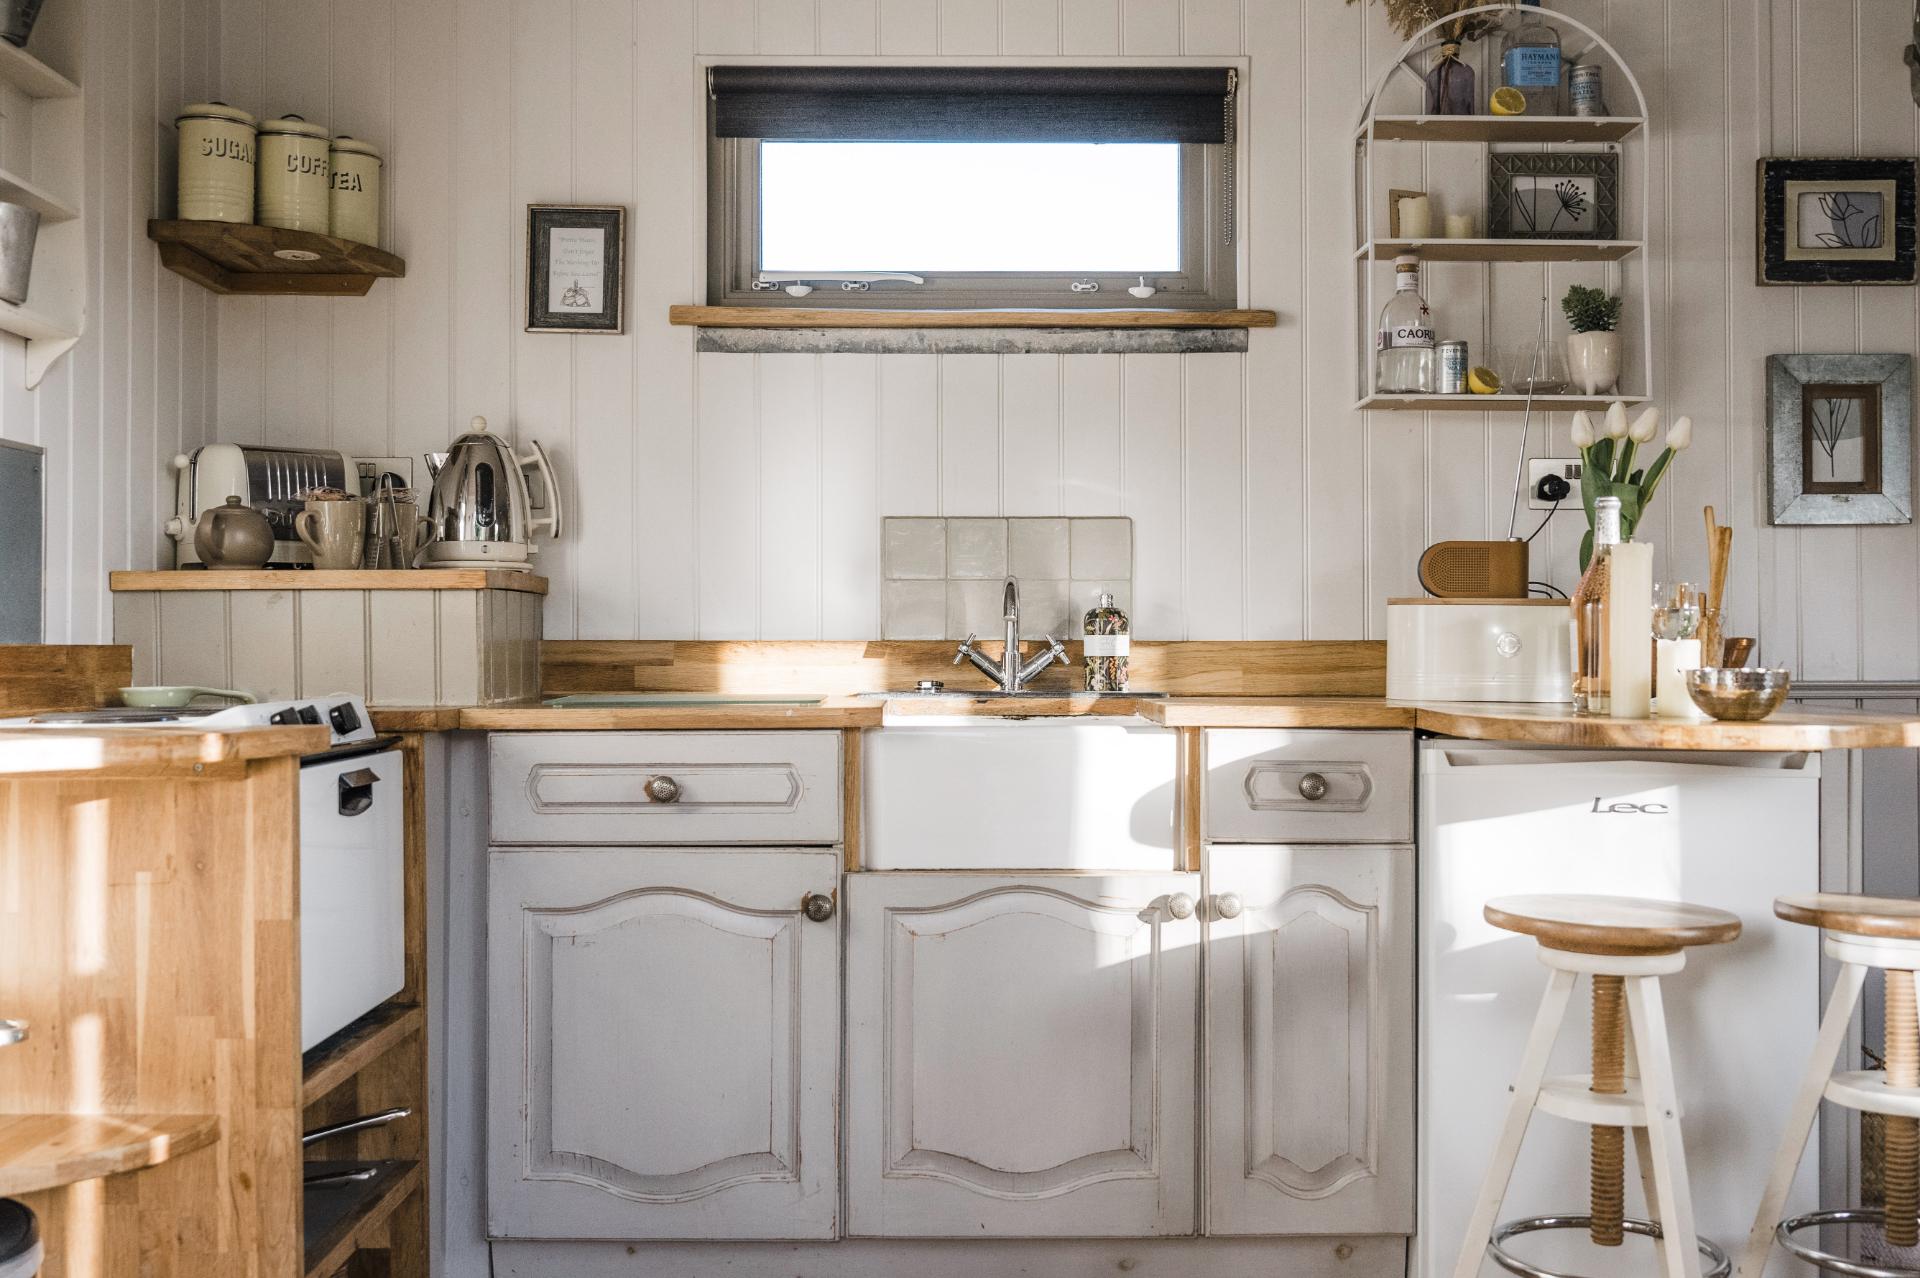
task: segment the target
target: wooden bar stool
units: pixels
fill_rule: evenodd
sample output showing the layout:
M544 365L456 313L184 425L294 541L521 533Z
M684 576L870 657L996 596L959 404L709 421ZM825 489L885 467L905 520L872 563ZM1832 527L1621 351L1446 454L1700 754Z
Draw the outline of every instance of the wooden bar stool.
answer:
M1775 1244L1817 1268L1865 1278L1920 1278L1920 1269L1865 1263L1823 1252L1795 1237L1799 1231L1829 1224L1879 1226L1889 1247L1910 1248L1920 1241L1920 1003L1916 1003L1915 971L1920 969L1920 901L1837 894L1779 897L1774 911L1782 920L1822 928L1825 953L1842 965L1821 1024L1813 1056L1793 1104L1759 1209L1737 1271L1747 1278L1760 1278ZM1847 1108L1886 1116L1883 1155L1884 1209L1850 1208L1815 1212L1784 1220L1780 1216L1822 1098ZM1885 1071L1832 1071L1869 969L1885 971Z
M1727 943L1741 935L1740 920L1724 911L1678 902L1581 895L1499 897L1485 906L1484 916L1495 927L1535 937L1550 975L1511 1092L1509 1108L1467 1230L1453 1278L1477 1278L1484 1256L1522 1278L1567 1278L1515 1258L1504 1245L1518 1235L1545 1230L1584 1228L1599 1247L1620 1246L1629 1232L1656 1241L1664 1278L1724 1278L1731 1268L1726 1254L1708 1240L1697 1238L1659 978L1682 970L1687 947ZM1537 1216L1494 1226L1534 1110L1591 1126L1589 1214ZM1548 1078L1545 1071L1577 978L1587 974L1592 988L1592 1073ZM1633 1131L1640 1173L1652 1220L1624 1216L1624 1137Z

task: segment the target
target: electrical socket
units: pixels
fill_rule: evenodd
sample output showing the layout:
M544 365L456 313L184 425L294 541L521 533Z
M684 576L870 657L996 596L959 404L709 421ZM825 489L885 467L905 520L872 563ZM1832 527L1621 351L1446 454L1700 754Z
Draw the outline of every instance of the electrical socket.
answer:
M1563 508L1580 506L1578 494L1582 478L1583 463L1578 458L1530 458L1528 462L1528 509L1542 511L1554 510L1556 504L1539 496L1541 480L1551 475L1557 475L1566 480L1574 491L1559 504Z

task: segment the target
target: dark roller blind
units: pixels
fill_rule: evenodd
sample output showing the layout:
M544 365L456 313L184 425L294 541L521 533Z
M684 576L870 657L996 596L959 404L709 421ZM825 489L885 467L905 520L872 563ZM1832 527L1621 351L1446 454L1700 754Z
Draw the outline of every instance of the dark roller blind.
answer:
M1189 67L1139 68L714 66L709 71L715 136L799 140L977 142L981 141L1222 143L1226 140L1226 104L1236 82L1233 68Z

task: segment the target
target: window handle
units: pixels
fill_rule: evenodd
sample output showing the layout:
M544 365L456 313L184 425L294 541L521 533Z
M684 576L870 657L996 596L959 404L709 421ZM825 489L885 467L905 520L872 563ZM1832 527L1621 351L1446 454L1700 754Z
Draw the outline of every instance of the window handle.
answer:
M1071 282L1070 288L1073 293L1091 293L1100 291L1100 285L1097 280L1076 280Z

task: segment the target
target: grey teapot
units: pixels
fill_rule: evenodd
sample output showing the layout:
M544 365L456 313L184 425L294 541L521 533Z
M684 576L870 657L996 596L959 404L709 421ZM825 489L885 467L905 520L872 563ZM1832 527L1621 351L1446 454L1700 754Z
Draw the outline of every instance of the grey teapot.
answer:
M258 570L271 560L276 548L274 531L266 516L246 505L238 495L229 495L223 505L206 510L195 523L194 544L199 559L210 570Z

